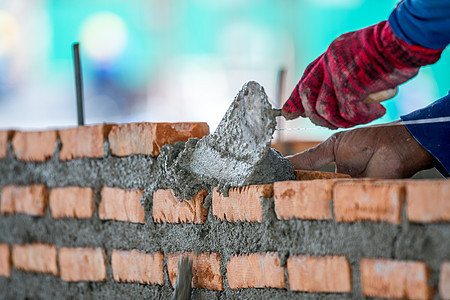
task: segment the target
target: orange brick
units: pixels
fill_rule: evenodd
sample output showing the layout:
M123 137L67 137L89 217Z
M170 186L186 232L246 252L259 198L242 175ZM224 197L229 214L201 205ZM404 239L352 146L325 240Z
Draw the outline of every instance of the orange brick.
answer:
M141 203L141 199L143 195L143 190L125 190L117 188L103 187L101 193L101 202L99 208L99 218L103 220L111 219L112 220L123 221L137 223L145 223L145 213Z
M280 266L280 260L277 253L256 253L244 255L236 255L232 256L226 266L228 283L231 289L248 288L265 288L269 287L278 288L285 288L286 284L285 279L285 267Z
M404 197L404 189L402 184L397 184L390 182L364 182L359 182L339 183L335 185L333 193L334 197L334 210L336 221L341 222L368 221L384 221L395 224L401 224L401 210Z
M209 134L209 126L205 123L150 123L145 122L141 123L133 123L120 125L112 129L109 135L110 146L112 154L118 156L127 156L133 154L142 154L156 156L160 154L159 149L166 144L172 144L178 141L186 142L190 138L200 138Z
M3 187L2 192L1 213L5 215L16 213L23 213L36 216L44 216L46 212L46 209L48 201L48 194L47 189L45 185L37 185L23 186L9 185Z
M336 173L327 172L315 171L299 170L295 170L295 174L296 180L307 180L328 179L347 178L351 178L350 176L346 174Z
M104 249L96 248L68 248L62 247L59 251L59 260L62 280L67 281L104 281L107 279L106 266L106 253Z
M295 291L316 292L350 293L352 291L351 276L351 269L347 258L343 256L334 256L316 257L300 255L288 257L287 266L289 285L290 289Z
M21 270L31 272L47 273L55 275L58 275L57 258L57 251L55 246L46 244L38 243L31 244L21 245L13 244L13 253L12 258L14 267Z
M400 261L380 259L368 259L366 258L361 260L360 264L362 289L365 296L376 297L404 299L430 299L433 293L428 283L429 271L425 264L421 262L404 261Z
M92 188L70 187L66 187L62 188L54 188L50 190L49 199L50 210L53 218L91 218L94 212L95 208L94 192Z
M337 181L335 180L314 180L310 181L294 181L274 182L274 200L276 216L280 219L290 219L294 218L307 219L331 219L332 217L330 207L330 203L332 200L333 187Z
M9 277L11 276L11 253L9 245L1 243L0 246L0 276Z
M0 159L6 158L7 156L7 148L9 140L11 140L13 136L14 132L14 131L7 130L4 130L0 131Z
M43 162L54 156L53 153L55 148L55 144L57 140L57 131L53 130L49 130L47 131L25 132L16 131L12 140L13 151L15 155L19 160L28 161L36 161Z
M70 160L76 158L81 158L85 157L92 158L104 158L104 151L103 146L104 140L107 136L113 125L109 124L99 124L101 125L83 126L67 129L59 130L59 133L62 145L59 155L60 160Z
M195 254L192 252L187 252L183 253L172 253L167 255L167 268L170 282L174 287L178 271L178 260L183 255L187 255L193 259L193 269L192 288L203 288L211 290L223 290L223 278L220 272L220 254L213 252L206 252L199 254Z
M408 181L406 185L406 212L407 216L410 221L424 223L429 222L450 221L450 182L447 178L442 180L420 180Z
M233 222L239 221L258 222L262 222L263 212L261 202L261 197L269 198L273 196L273 184L268 184L264 185L255 185L238 188L231 188L229 191L229 198L217 192L217 188L214 188L212 198L212 207L214 216L222 220L227 220Z
M190 200L183 200L181 203L170 188L163 190L157 190L153 196L153 217L156 222L160 223L164 222L173 223L195 223L200 224L206 221L208 213L208 209L204 208L204 200L208 193L206 190L202 190Z
M163 276L163 252L157 252L152 254L134 250L113 250L111 256L111 263L114 280L121 282L136 282L146 284L155 284L164 285Z
M450 261L447 261L442 263L440 268L439 285L439 293L441 298L444 299L450 299Z

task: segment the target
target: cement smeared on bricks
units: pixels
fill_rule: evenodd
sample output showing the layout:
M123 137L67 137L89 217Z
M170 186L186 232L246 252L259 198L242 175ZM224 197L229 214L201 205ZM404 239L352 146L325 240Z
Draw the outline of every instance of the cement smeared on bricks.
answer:
M216 185L221 193L227 194L230 187L239 187L254 184L264 184L276 181L290 180L295 178L293 165L278 152L270 147L271 141L276 125L276 115L262 86L255 82L251 81L244 85L237 95L214 133L200 139L191 139L186 143L178 143L162 147L161 154L158 158L162 171L158 188L171 188L179 198L188 199L194 195L201 189L206 189L211 191Z

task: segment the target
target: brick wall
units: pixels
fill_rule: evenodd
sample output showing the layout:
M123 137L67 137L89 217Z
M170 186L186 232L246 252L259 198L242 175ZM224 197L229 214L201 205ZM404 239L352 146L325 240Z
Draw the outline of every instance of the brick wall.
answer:
M209 134L205 123L136 123L121 125L101 125L38 132L0 131L0 287L0 298L11 299L37 298L56 299L72 297L89 298L133 298L168 299L172 294L178 267L178 258L188 254L193 260L193 299L270 299L274 298L339 299L371 298L450 299L450 183L446 180L387 180L336 178L315 172L296 172L298 180L230 189L228 198L215 191L201 190L194 198L179 201L170 189L153 190L159 149L165 144ZM208 209L203 206L208 196L213 200Z

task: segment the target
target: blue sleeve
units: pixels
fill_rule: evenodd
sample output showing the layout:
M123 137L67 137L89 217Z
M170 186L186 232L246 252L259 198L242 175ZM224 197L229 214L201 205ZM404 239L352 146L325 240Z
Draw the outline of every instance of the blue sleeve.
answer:
M430 49L444 49L450 42L450 0L405 0L399 4L395 10L391 14L389 18L389 23L395 35L411 45L418 45Z
M449 94L426 107L415 111L407 115L401 116L402 121L404 122L406 127L413 136L429 153L433 155L440 164L436 167L445 177L449 177L450 167L450 91ZM429 123L423 122L427 119L434 119L435 123ZM413 121L417 121L417 124L413 124Z

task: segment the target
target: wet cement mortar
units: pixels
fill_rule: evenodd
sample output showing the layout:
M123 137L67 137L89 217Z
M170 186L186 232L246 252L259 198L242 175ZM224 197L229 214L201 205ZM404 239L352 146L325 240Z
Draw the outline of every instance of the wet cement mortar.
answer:
M166 147L165 151L174 155L165 159L139 155L120 158L111 155L108 140L104 143L105 157L101 159L75 159L67 162L59 161L60 141L55 147L54 158L44 163L21 162L14 157L9 143L8 157L0 161L0 188L9 184L27 185L32 184L46 184L49 188L69 186L92 187L95 192L96 204L100 204L100 192L102 187L107 186L129 189L144 189L143 201L145 210L146 224L99 220L97 213L90 219L52 219L48 208L45 217L34 217L22 214L0 216L0 242L12 245L39 242L54 244L57 248L64 247L100 247L106 249L109 263L112 249L135 249L148 252L162 251L168 253L185 251L206 252L210 251L219 252L221 256L221 270L224 280L224 291L212 291L194 288L191 299L362 299L359 264L362 257L424 261L432 270L430 284L437 287L440 262L450 259L450 230L448 224L411 224L404 220L402 225L369 222L339 223L333 221L277 220L274 211L273 198L261 198L264 214L262 223L234 222L219 221L210 210L206 224L154 224L152 216L152 191L161 185L161 163L167 161L172 162L186 146L179 144ZM349 259L352 270L352 294L308 293L290 291L288 284L286 289L245 289L233 290L229 288L225 271L226 263L233 254L240 254L272 251L278 252L284 265L289 255L305 254L310 255L344 255ZM62 281L58 276L30 273L12 269L11 278L0 277L0 299L170 299L173 292L165 269L164 286L114 282L111 267L108 263L108 278L106 282L89 282L71 283ZM246 173L251 174L267 163L264 158L259 167Z

